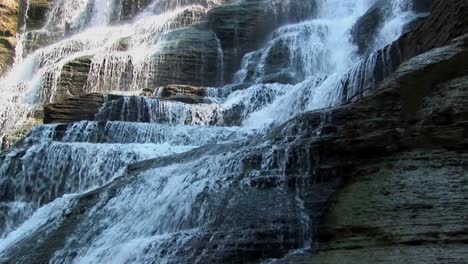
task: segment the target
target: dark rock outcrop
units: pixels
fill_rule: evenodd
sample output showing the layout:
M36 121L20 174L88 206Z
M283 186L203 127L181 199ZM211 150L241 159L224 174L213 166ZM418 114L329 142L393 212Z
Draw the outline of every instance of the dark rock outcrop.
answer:
M150 2L149 0L121 0L121 4L118 6L122 6L121 7L120 13L118 19L121 20L127 20L132 18L137 14L147 7Z
M53 92L53 96L51 94L52 102L60 102L64 100L69 97L85 95L86 91L87 78L90 70L92 57L90 56L83 56L75 59L65 64L62 68L61 73L59 79L57 83L57 88Z
M173 84L159 87L152 92L153 96L167 100L179 101L179 102L195 104L198 103L206 103L205 95L206 97L206 87L200 87L188 85L177 85Z
M50 6L49 0L30 0L29 4L26 23L26 29L29 30L34 30L39 29L43 27L47 21L47 14L49 10Z
M269 11L260 1L248 0L226 5L210 10L208 14L208 20L211 28L219 39L224 53L225 74L224 79L229 82L231 80L234 73L239 67L243 55L248 52L257 49L268 34L274 28L274 18Z
M343 102L349 102L358 100L367 94L371 93L382 81L393 73L401 63L407 60L432 49L446 45L455 38L467 33L468 25L468 2L464 1L449 1L435 0L433 2L431 14L422 21L415 25L413 30L408 32L388 46L380 50L375 52L355 66L344 78L342 82L343 90Z
M358 19L352 33L355 42L358 47L358 53L367 57L373 46L375 37L377 36L378 30L382 28L385 20L385 17L389 15L388 13L391 8L392 3L390 1L378 0L362 17ZM424 14L430 12L431 8L432 0L413 0L411 4L413 12ZM418 25L419 19L415 21L411 21L404 29L406 33Z
M221 44L224 55L224 74L223 78L226 83L231 82L235 72L239 69L239 67L243 56L249 52L258 49L268 37L271 32L281 24L300 21L308 17L313 16L316 6L316 2L311 0L291 1L276 1L270 2L259 0L244 0L214 8L208 12L208 20L211 30L215 32Z
M447 44L449 42L454 38L467 33L468 25L468 2L461 0L453 0L449 1L437 0L433 0L431 15L414 29L403 36L396 42L391 45L398 46L402 57L401 60L403 61L434 48L440 47Z
M463 249L468 237L466 217L463 213L468 209L466 193L468 143L466 139L468 114L466 106L468 98L468 66L466 59L468 55L467 36L449 46L433 50L404 63L389 80L382 84L377 93L352 104L333 109L329 112L324 132L322 145L334 152L341 153L341 160L354 168L342 175L345 185L332 200L319 228L318 253L306 252L292 255L273 263L307 263L311 261L318 263L414 263L429 262L436 258L443 263L463 263L468 253ZM303 115L304 121L319 123L319 112Z
M352 32L355 42L358 47L359 54L364 55L368 53L373 46L373 40L376 36L378 29L381 28L384 19L388 1L383 0L379 0L360 18L359 18L354 27Z
M213 86L220 85L221 80L222 62L222 54L219 53L220 47L215 34L202 25L198 25L190 27L176 30L166 33L160 43L162 50L153 56L154 65L149 69L152 69L150 73L153 87L170 84L187 84L197 86Z

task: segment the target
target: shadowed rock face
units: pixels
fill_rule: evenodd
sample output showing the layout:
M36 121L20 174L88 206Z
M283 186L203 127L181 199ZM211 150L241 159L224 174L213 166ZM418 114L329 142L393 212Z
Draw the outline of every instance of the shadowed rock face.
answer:
M145 8L146 8L151 1L147 0L119 0L122 2L120 6L122 6L122 13L120 16L120 20L125 20L130 19L140 12Z
M39 29L43 27L47 21L47 12L49 11L50 5L50 1L48 0L30 0L29 4L26 23L26 29L28 30L32 30Z
M372 48L372 45L374 45L374 40L376 36L378 31L383 25L387 13L389 9L390 11L391 1L379 0L359 19L354 27L352 34L356 44L358 47L358 52L362 55L368 55ZM427 13L431 11L432 0L413 0L411 4L412 6L412 11L418 13ZM406 32L414 28L419 20L417 20L410 23L405 29Z
M344 78L342 82L343 86L343 101L344 103L358 100L376 88L378 84L393 73L401 63L411 58L435 48L447 45L453 38L465 34L468 27L468 2L464 1L448 1L434 0L432 6L431 15L413 25L414 29L406 33L396 41L384 48L375 52L365 59L356 68L351 70ZM354 84L353 80L360 80ZM372 76L368 79L364 76ZM435 32L434 28L440 29Z
M468 82L468 65L465 61L468 54L466 38L458 44L429 52L404 63L376 93L357 102L335 109L330 109L330 120L321 138L330 138L329 142L322 142L326 148L342 154L346 163L357 165L343 175L344 185L331 201L319 228L318 250L293 254L272 263L278 264L293 263L388 263L414 263L429 262L437 258L443 263L463 263L468 254L463 248L468 236L466 218L463 214L468 206L466 192L468 143L466 139L468 114L466 107ZM312 120L320 111L302 116L303 120ZM447 67L459 71L446 71Z
M280 25L290 22L299 21L309 16L313 16L316 6L315 1L273 1L273 3L260 0L246 0L227 5L220 6L209 11L208 18L211 30L215 32L220 41L224 55L225 66L224 80L227 82L231 81L235 73L239 68L243 55L251 51L258 49L272 31Z

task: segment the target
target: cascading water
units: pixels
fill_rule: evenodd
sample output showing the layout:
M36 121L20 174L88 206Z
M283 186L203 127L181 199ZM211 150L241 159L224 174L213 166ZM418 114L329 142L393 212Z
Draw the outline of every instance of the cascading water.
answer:
M63 242L49 257L49 263L190 263L207 261L203 257L214 252L234 252L232 241L265 236L263 231L239 232L231 237L222 235L222 230L238 227L243 230L264 222L277 234L284 234L278 245L290 239L296 242L287 245L292 249L311 247L310 218L305 212L303 199L298 194L288 195L287 164L288 146L281 148L273 146L264 136L270 129L305 111L340 104L344 77L363 67L351 36L353 25L376 2L371 0L319 0L316 12L308 21L283 26L274 31L264 48L245 54L233 85L206 88L206 103L192 104L166 100L162 98L137 96L142 89L155 88L156 83L152 76L168 61L164 59L181 33L193 37L183 28L203 20L208 10L219 5L223 1L152 1L131 20L114 17L123 12L123 1L72 1L64 0L55 2L43 30L59 32L68 37L18 58L10 73L1 80L6 85L0 95L1 134L10 131L32 116L35 108L49 102L54 102L64 65L78 58L91 57L90 69L84 88L86 92L117 93L130 92L130 96L105 101L93 121L38 126L13 148L3 153L0 162L0 208L6 212L0 220L0 261L15 253L15 245L44 230L74 225L64 231ZM374 50L383 47L401 34L404 26L413 16L407 2L394 0L376 39ZM218 85L224 83L225 55L220 38L211 32L213 43L204 43L203 48L213 49L214 59L202 58L203 65L213 62L218 70L212 73ZM224 241L212 248L199 249L199 243L209 245L212 240ZM156 159L155 164L144 170L138 168L148 163L147 159ZM287 226L281 218L287 214L294 226ZM268 208L258 219L258 208ZM265 186L274 186L274 190L264 191ZM291 229L297 237L287 237ZM212 263L222 263L214 258ZM313 168L304 168L309 173Z
M36 106L49 102L53 102L64 65L75 59L93 55L91 67L86 86L87 92L107 92L123 90L138 91L145 88L151 69L155 67L148 59L157 54L159 50L158 39L168 30L193 24L206 12L206 8L200 5L162 5L170 10L160 10L160 15L149 12L143 12L133 23L112 27L102 27L110 21L109 15L113 8L113 1L104 0L100 1L92 1L88 0L76 1L63 0L55 2L50 12L49 19L42 30L49 32L61 32L65 34L73 28L77 33L56 43L36 51L24 58L20 55L24 50L18 50L17 59L10 73L1 79L4 86L2 90L0 115L4 121L0 131L2 135L7 131L20 127L32 113ZM130 79L122 84L123 74L130 64L133 70ZM154 5L167 2L155 0ZM95 6L89 15L89 6ZM122 51L122 45L126 45L126 50ZM211 6L215 2L208 1ZM19 47L23 47L24 43L20 43ZM20 37L21 42L26 38Z

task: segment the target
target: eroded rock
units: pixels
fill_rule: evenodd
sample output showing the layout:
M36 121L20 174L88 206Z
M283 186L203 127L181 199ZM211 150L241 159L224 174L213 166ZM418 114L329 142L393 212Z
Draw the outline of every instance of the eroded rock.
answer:
M5 0L0 3L0 69L0 75L2 75L8 68L12 63L14 56L14 52L16 44L16 40L15 36L17 32L18 25L19 5L18 0Z

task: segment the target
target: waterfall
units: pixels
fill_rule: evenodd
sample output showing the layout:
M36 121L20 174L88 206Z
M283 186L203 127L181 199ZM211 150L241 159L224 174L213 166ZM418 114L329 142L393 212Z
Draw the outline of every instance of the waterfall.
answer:
M287 121L307 111L338 105L353 94L355 88L375 85L374 73L376 61L391 57L388 50L381 49L402 35L404 26L416 16L407 1L393 0L376 37L372 52L368 57L360 57L351 35L353 27L375 2L371 0L319 0L315 11L301 20L278 26L260 48L245 52L232 84L225 85L229 56L241 50L224 48L221 34L208 30L207 15L224 5L234 9L241 1L201 0L165 0L141 1L129 15L124 7L127 1L99 0L61 0L53 2L43 32L53 32L60 35L59 39L29 53L25 51L26 33L19 37L16 60L10 72L1 79L0 102L0 137L16 130L35 117L46 104L59 102L64 97L89 93L116 94L121 96L107 96L92 120L69 123L38 125L26 137L0 155L0 209L5 212L0 218L0 261L9 259L16 251L15 247L47 229L47 236L60 229L63 233L60 244L48 257L48 263L222 263L221 252L235 255L237 245L244 246L243 250L255 252L262 245L248 245L249 239L277 239L270 257L278 257L285 251L312 247L312 219L307 213L305 200L291 186L299 188L303 175L312 175L314 168L291 165L287 155L297 155L289 148L295 141L291 139L279 147L266 135ZM202 103L189 103L163 97L164 85L195 85L204 93ZM66 69L74 63L85 69L76 94L72 83L64 89ZM181 65L178 60L201 65L197 70L186 66L181 75L193 70L194 83L185 83L187 76L174 76ZM315 157L305 149L303 155L309 163ZM162 71L178 81L173 83L162 78ZM269 228L268 232L255 227L263 223ZM349 91L343 92L343 80L347 80ZM174 54L180 47L186 54ZM235 230L226 237L223 230ZM292 11L282 6L284 12Z

